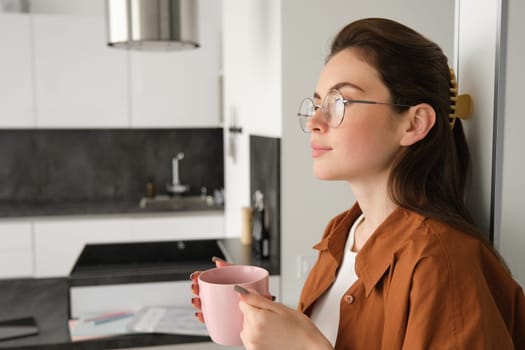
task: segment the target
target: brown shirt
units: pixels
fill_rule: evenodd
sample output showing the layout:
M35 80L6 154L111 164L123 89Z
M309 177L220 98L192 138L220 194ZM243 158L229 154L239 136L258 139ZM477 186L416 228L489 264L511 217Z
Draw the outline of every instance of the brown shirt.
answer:
M364 349L525 349L525 297L522 290L493 252L480 240L457 230L443 223L399 207L376 230L357 255L355 267L358 279L341 298L339 327L335 349L355 350ZM299 310L309 315L315 302L330 286L335 279L338 268L342 260L344 247L350 226L362 212L356 204L352 209L341 214L330 221L319 244L313 247L319 250L318 260L306 280L299 303Z

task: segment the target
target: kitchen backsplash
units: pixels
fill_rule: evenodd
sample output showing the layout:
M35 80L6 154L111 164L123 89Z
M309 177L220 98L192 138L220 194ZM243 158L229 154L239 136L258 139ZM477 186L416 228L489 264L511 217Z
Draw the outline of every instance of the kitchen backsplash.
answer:
M223 136L221 127L200 129L115 129L103 130L99 129L51 130L47 129L31 130L0 130L0 201L29 202L83 201L96 200L137 200L146 193L146 184L149 178L153 179L158 194L166 193L165 186L172 181L172 158L179 152L184 152L184 159L179 162L179 175L181 184L189 185L191 194L200 194L203 186L207 188L209 193L224 187L223 156Z

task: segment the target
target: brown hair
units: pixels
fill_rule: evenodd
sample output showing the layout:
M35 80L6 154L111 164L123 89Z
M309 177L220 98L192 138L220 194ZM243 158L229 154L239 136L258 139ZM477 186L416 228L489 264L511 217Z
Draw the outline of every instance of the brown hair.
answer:
M433 107L436 113L436 120L435 124L424 139L409 147L396 158L389 180L389 191L392 198L398 205L440 220L471 234L477 233L468 210L465 205L465 193L469 169L469 151L461 123L458 119L452 130L449 123L451 81L447 59L440 47L417 32L395 21L378 18L369 18L352 22L341 30L332 43L329 59L340 51L350 48L355 48L365 61L376 68L391 94L392 103L408 105L427 103ZM396 107L398 112L402 112L407 107Z

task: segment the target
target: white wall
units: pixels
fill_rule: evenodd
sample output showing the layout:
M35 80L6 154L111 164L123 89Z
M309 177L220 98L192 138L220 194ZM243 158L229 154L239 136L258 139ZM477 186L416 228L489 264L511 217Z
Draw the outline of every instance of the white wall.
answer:
M421 32L442 46L452 65L454 36L454 1L425 1L409 0L397 1L373 0L369 1L345 0L316 1L310 0L282 0L282 64L283 114L281 174L282 228L281 240L282 284L283 301L290 306L296 305L304 279L297 276L297 256L316 254L310 247L319 241L325 225L331 217L350 206L354 200L347 184L323 182L313 179L308 137L300 131L295 115L300 101L304 96L311 96L328 50L330 40L342 26L353 20L365 17L386 17L400 21Z
M28 0L29 4L29 12L41 14L59 14L91 16L98 17L105 14L105 0L65 0Z
M507 47L503 60L506 72L504 86L505 95L502 101L503 107L502 163L501 174L501 202L499 206L500 220L496 220L495 234L496 238L495 243L504 259L505 259L518 282L525 288L525 239L523 213L525 206L525 186L523 178L525 167L523 151L524 143L525 119L523 113L523 85L525 81L525 70L523 66L525 59L525 43L523 37L525 30L525 24L522 17L525 12L525 2L521 0L508 0Z
M253 204L250 197L249 148L249 134L264 136L281 137L281 81L280 0L223 0L223 80L224 96L223 103L225 134L224 142L225 150L225 182L226 200L225 204L226 232L227 236L239 236L241 231L241 208ZM228 128L233 125L242 127L242 134L230 134Z
M460 89L471 94L474 102L474 112L472 120L465 123L467 136L469 140L473 168L472 187L468 202L469 206L478 225L486 232L493 231L495 248L499 251L520 284L525 286L525 260L523 256L525 245L525 236L523 232L522 210L525 206L525 191L523 185L523 137L522 132L525 128L522 112L522 87L525 76L522 63L525 58L525 50L522 37L525 26L517 14L523 14L525 9L523 1L515 0L458 0L459 5L458 56L458 78ZM508 3L508 10L501 6Z
M467 203L475 221L488 238L491 227L491 208L492 168L493 121L495 102L494 98L495 78L497 26L498 20L497 0L457 0L459 5L458 28L457 72L459 89L459 93L468 93L472 96L474 109L471 119L463 123L468 141L472 164L472 184Z

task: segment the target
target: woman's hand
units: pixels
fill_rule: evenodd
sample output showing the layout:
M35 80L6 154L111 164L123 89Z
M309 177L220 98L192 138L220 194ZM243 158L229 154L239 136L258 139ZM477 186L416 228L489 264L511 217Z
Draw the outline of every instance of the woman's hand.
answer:
M252 292L247 291L237 286L236 289L241 295L240 308L244 316L243 329L241 333L241 338L246 349L251 350L264 350L285 349L289 350L298 349L298 350L311 349L328 350L333 348L329 342L322 334L311 320L306 316L298 311L272 301L265 297Z
M201 271L195 271L189 276L192 281L192 293L196 296L191 299L192 304L197 310L195 314L197 318L200 322L204 323L204 319L201 310L201 304L199 294L198 277ZM213 257L212 260L216 265L216 267L221 267L231 265L231 264L217 257Z

